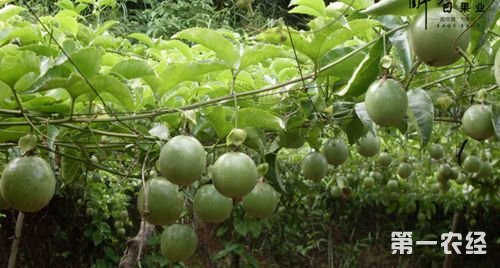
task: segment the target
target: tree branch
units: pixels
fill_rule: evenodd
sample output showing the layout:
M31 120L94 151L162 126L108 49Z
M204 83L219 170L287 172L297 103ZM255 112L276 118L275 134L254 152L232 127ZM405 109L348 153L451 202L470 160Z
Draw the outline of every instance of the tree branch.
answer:
M136 236L132 238L127 241L127 247L122 258L121 259L119 264L119 268L133 268L138 265L139 253L143 251L144 245L147 245L146 241L152 236L155 226L149 223L142 219L139 231Z

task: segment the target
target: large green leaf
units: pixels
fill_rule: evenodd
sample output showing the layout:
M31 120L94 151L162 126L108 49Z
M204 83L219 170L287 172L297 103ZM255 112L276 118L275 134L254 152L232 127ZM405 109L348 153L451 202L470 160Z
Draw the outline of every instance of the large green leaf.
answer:
M77 68L86 78L90 78L98 73L100 69L103 55L104 55L104 51L100 49L94 48L85 48L71 54L70 57L71 61L66 61L65 66L69 68L69 69L73 69Z
M154 42L148 35L141 33L131 33L133 34L129 34L127 37L135 39L145 44L150 47L154 47Z
M238 52L238 48L233 44L226 38L221 34L213 30L205 28L191 28L182 31L174 35L173 38L178 38L185 39L189 41L197 43L215 52L225 63L234 68L238 67L240 60L240 56Z
M494 24L499 13L500 7L500 2L493 0L472 0L470 5L471 7L470 16L469 20L476 22L472 25L471 34L471 50L473 54L476 54L479 50L485 43L487 39L488 35L488 29ZM484 12L476 12L478 6L482 6L485 8ZM490 3L492 3L490 7L486 9Z
M374 3L374 0L341 0L339 1L347 5L352 5L353 8L357 10L366 8ZM401 0L403 1L405 0Z
M76 36L78 32L78 29L79 25L77 19L78 14L72 11L68 10L63 10L54 16L55 21L59 24L60 28L66 32L72 34L70 35Z
M194 58L191 50L189 46L182 42L178 40L167 40L169 41L164 41L159 44L158 47L160 49L175 49L182 53L187 60L191 60Z
M360 102L362 103L356 103L354 108L357 116L365 128L374 134L376 133L375 130L375 124L370 117L367 112L366 107L364 102Z
M357 53L338 64L332 67L321 73L321 75L328 75L332 76L337 77L342 81L348 81L351 77L355 70L360 64L366 56L366 53L361 51L362 52ZM320 63L320 68L338 59L351 52L355 49L351 47L343 47L341 48L337 48L330 51L322 57Z
M286 57L287 55L284 50L280 47L269 45L264 45L256 47L250 48L245 50L240 62L239 70L242 70L249 66L256 64L265 60L275 58L282 57Z
M114 102L119 104L128 110L131 110L134 106L133 98L128 87L117 78L109 75L97 75L88 80L95 89L99 94L106 93L110 94L114 98ZM66 88L72 97L74 99L75 99L84 94L89 94L95 97L95 95L91 87L80 77L80 81L72 84Z
M291 0L289 6L289 7L293 6L297 6L288 12L291 13L297 13L309 15L318 17L319 16L324 16L325 14L325 4L323 0Z
M25 135L30 132L30 127L28 126L12 126L14 127L0 128L0 142L15 141L16 141L21 137ZM14 122L23 121L16 119L12 120L8 119L2 119L2 122Z
M14 87L17 80L27 73L33 72L38 74L40 71L40 61L34 52L30 51L26 51L17 49L17 46L7 45L0 48L0 64L1 68L0 75L0 79L10 86L10 87Z
M429 142L432 133L434 116L434 108L433 103L431 98L426 91L418 88L416 89L412 89L407 92L408 98L408 104L409 108L407 113L413 126L419 134L420 138L421 147L423 147Z
M13 5L7 5L0 9L0 21L6 21L12 17L17 15L25 9L22 7L17 6Z
M243 108L238 111L238 127L242 128L245 127L252 127L268 129L276 130L280 130L284 129L284 123L282 119L273 115L266 111L260 109L250 108Z
M111 72L117 73L121 75L127 79L141 78L142 77L153 75L155 74L153 69L145 62L141 60L133 59L128 59L123 61L119 62L112 67Z
M0 108L3 109L13 109L17 107L17 105L12 98L13 96L11 87L2 81L0 79Z
M66 184L70 184L79 176L83 169L83 165L82 162L73 159L68 157L62 156L61 159L61 177L62 181ZM81 151L71 148L61 148L61 153L76 157L81 158Z
M397 31L397 32L390 36L389 39L396 51L396 53L404 68L405 74L410 72L413 64L412 57L411 49L409 45L409 43L407 31Z
M35 98L22 104L24 109L32 111L55 114L67 114L70 110L70 105L71 105L69 100L63 101L57 99L51 96L39 96Z
M365 93L369 86L377 77L379 73L379 65L381 58L383 54L383 40L381 39L374 45L373 45L369 52L355 70L348 82L348 83L338 94L342 96L344 95L356 97Z
M229 107L221 106L217 106L212 109L207 115L208 120L210 121L220 140L227 136L234 126L234 117L235 113L233 109Z
M203 75L212 72L223 70L228 68L227 65L217 62L186 62L184 63L166 63L159 67L158 74L161 82L161 86L157 92L159 96L163 96L169 89L183 81L197 81L201 75Z

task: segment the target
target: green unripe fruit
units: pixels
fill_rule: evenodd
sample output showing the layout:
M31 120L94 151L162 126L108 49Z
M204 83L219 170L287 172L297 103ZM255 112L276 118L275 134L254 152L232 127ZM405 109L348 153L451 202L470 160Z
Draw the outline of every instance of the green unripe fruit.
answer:
M437 172L437 178L439 182L445 182L449 180L452 172L451 167L447 164L441 164Z
M166 225L174 223L181 215L184 205L184 194L179 190L178 186L161 177L156 177L147 181L146 184L148 192L147 199L148 204L146 213L144 186L140 190L137 200L137 206L140 213L144 218L145 220L154 225Z
M226 197L220 194L211 183L203 186L197 191L195 195L193 204L193 208L195 212L202 221L209 223L218 223L222 222L230 217L232 211L233 205L232 199Z
M382 166L387 167L392 163L392 158L388 153L384 152L383 152L379 155L378 159L378 163Z
M335 198L339 198L342 194L342 189L340 187L336 186L332 186L330 190L330 192L331 196Z
M375 183L375 181L373 177L371 177L367 176L369 177L365 177L363 181L363 186L366 188L373 188L373 187Z
M388 181L386 186L388 191L393 192L397 190L399 185L398 181L394 179L392 179Z
M373 82L368 89L365 96L365 104L366 110L370 118L377 124L381 126L396 126L403 121L408 105L408 100L407 95L401 84L395 80L391 79L381 79Z
M483 161L481 164L481 167L477 174L477 177L480 178L487 178L492 176L493 174L493 169L490 163L488 162Z
M246 154L239 152L228 152L219 157L214 164L212 168L213 183L218 192L227 197L232 198L241 198L251 192L257 182L258 174L257 168L253 160Z
M278 197L273 187L265 182L258 182L254 188L248 195L243 198L242 204L245 211L248 215L261 219L270 218L274 213L278 204Z
M480 141L487 139L491 137L495 134L492 121L491 107L486 105L477 104L471 106L467 109L463 115L462 120L462 127L464 132L470 137Z
M356 144L356 149L359 154L365 157L371 157L376 155L380 150L380 142L378 137L373 135L369 132L365 137L360 138Z
M431 8L427 12L423 12L415 18L408 31L410 46L418 58L426 64L437 67L451 64L457 61L461 56L458 51L457 47L464 51L466 51L470 41L470 32L468 28L467 18L455 9L448 13L443 12L443 7ZM454 19L456 27L445 27L441 21L443 19L447 20Z
M481 167L481 161L479 157L474 155L470 155L472 156L468 156L463 163L463 167L467 172L474 173L479 171Z
M56 182L54 174L49 164L42 158L35 156L19 157L9 162L4 169L0 181L0 188L1 194L5 202L11 207L17 210L25 212L35 212L40 210L49 204L55 192L55 188Z
M311 152L303 159L302 164L302 171L305 178L313 181L317 182L326 176L328 168L328 163L325 157L321 153L317 152Z
M196 250L198 242L198 238L191 226L182 224L174 224L165 228L161 236L161 253L171 262L176 262L185 261L192 257Z
M443 158L444 154L444 149L442 145L440 144L431 144L428 149L428 151L430 155L433 159L438 160L442 158Z
M169 140L161 150L159 160L159 167L161 172L165 178L176 185L185 186L191 185L196 180L200 179L206 168L206 153L200 142L194 138L189 136L180 135Z
M410 177L411 173L412 173L412 169L410 164L406 163L401 163L398 167L398 175L402 178L406 178Z
M349 150L347 145L343 142L339 140L331 139L326 142L323 146L322 152L325 157L327 161L330 165L337 166L343 164L347 159L349 154Z

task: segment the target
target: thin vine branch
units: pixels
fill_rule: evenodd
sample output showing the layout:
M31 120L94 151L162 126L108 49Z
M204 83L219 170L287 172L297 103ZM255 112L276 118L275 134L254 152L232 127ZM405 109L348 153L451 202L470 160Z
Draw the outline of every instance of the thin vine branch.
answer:
M20 211L18 215L15 227L14 237L12 243L11 250L8 262L8 268L15 268L16 266L17 253L18 253L22 230L24 219L25 214L24 213Z

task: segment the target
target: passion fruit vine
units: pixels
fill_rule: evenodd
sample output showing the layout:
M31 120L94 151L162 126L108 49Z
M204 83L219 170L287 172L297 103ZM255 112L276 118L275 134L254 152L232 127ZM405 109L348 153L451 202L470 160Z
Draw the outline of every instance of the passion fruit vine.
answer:
M17 210L25 212L36 212L48 205L54 194L56 182L54 174L49 164L44 159L35 156L17 158L8 163L3 172L0 182L0 191L7 205Z
M410 46L419 59L428 65L437 67L451 64L457 61L461 56L457 49L459 47L462 51L466 51L470 41L470 33L468 26L467 18L454 8L450 13L445 13L441 7L429 9L426 13L422 13L415 18L408 31L409 36ZM455 27L445 27L445 23L440 21L447 21L454 20Z

